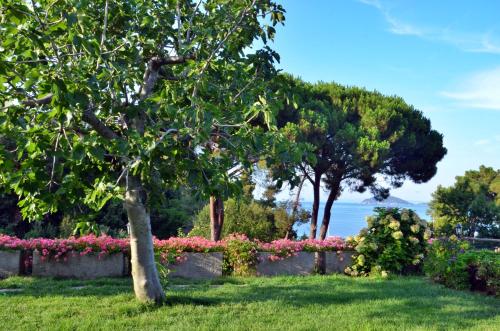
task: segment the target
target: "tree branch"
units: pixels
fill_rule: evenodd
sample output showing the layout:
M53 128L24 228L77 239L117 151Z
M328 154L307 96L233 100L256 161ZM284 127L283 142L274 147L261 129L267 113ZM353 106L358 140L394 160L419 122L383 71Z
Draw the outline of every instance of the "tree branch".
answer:
M105 125L102 121L99 120L92 110L92 108L89 108L84 111L82 116L82 120L90 125L98 134L107 139L112 140L121 140L121 137L111 129Z

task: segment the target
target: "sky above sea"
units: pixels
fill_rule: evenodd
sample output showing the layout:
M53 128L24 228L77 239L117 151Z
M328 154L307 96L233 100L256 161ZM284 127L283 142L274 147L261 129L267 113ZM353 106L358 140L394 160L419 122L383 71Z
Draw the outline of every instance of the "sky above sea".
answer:
M436 176L425 184L406 183L391 194L406 200L427 202L438 185L450 186L457 175L462 175L466 170L478 168L482 164L500 169L500 19L500 1L485 0L465 1L400 0L396 1L374 0L325 0L305 1L281 1L287 11L285 26L278 29L273 47L281 56L280 68L310 82L321 81L334 81L342 84L360 86L386 94L400 96L420 110L431 120L433 127L444 135L444 143L449 152L439 164ZM341 196L340 201L359 201L371 196L347 191ZM312 187L307 186L301 198L305 201L312 201ZM280 196L280 200L288 199L290 191L285 189ZM326 193L322 191L322 199L326 198Z

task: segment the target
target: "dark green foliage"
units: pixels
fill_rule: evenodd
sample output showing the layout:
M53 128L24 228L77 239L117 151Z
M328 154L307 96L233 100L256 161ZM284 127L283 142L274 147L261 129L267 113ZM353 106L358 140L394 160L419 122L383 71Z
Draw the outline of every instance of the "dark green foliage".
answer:
M457 176L454 186L448 187L438 186L437 190L433 193L433 197L429 206L433 221L433 228L438 235L450 235L451 233L472 237L477 230L480 237L485 237L500 238L500 170L496 170L490 167L481 166L478 171L474 170L466 171L463 176ZM457 226L462 228L457 232Z
M424 272L435 281L443 284L449 287L459 289L464 289L468 288L468 277L465 263L463 259L458 259L459 256L469 249L469 244L465 241L458 240L454 235L449 238L434 239L428 250L424 265Z
M451 238L444 238L434 241L430 247L425 262L425 271L432 279L445 285L448 287L458 289L468 289L476 291L480 291L495 295L500 295L500 253L486 250L468 250L469 246L466 242L457 240L453 235Z
M398 274L417 271L419 266L423 260L426 247L426 240L430 234L427 228L426 222L420 219L414 211L406 209L400 210L396 208L375 208L377 214L367 219L367 228L362 229L359 235L354 238L347 240L353 245L356 252L352 266L345 271L352 276L360 276L369 274L387 276L389 272Z
M251 239L257 239L267 242L280 238L284 238L287 232L290 231L289 238L295 238L295 232L291 228L298 222L307 222L309 218L309 214L301 209L296 217L291 217L287 203L282 203L273 208L254 200L241 199L243 200L230 199L224 202L225 219L221 238L224 238L234 233L239 233L244 234ZM202 236L206 238L210 238L210 228L209 207L207 204L198 214L195 219L193 228L189 234L191 236Z

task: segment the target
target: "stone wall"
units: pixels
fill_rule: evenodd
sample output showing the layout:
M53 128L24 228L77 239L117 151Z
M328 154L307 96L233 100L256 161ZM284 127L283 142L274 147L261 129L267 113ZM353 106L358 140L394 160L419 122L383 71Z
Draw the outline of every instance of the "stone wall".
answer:
M261 252L263 253L259 253L259 262L257 266L257 275L267 276L290 275L308 275L314 273L314 253L306 252L298 252L297 255L284 259L273 261L268 260L271 253Z
M222 272L223 254L220 252L213 252L211 253L183 253L183 255L186 259L178 264L174 264L168 268L172 271L168 276L175 277L181 277L193 279L209 279L222 276Z
M352 264L352 257L354 253L353 251L340 251L339 253L335 252L326 252L326 273L329 274L334 273L338 273L343 274L345 269Z
M0 251L0 277L5 277L15 275L19 275L20 273L21 255L21 251Z
M42 261L39 253L34 250L33 258L32 276L69 278L86 279L92 279L102 277L117 277L126 275L127 269L126 259L122 253L118 253L109 255L105 255L99 258L97 254L93 253L82 256L78 254L68 256L66 261L61 260L57 261L50 259Z
M314 273L315 257L315 253L309 252L298 252L297 255L287 258L274 261L269 260L270 253L263 252L258 254L260 261L257 266L257 275L267 276L290 275L309 275ZM344 273L345 268L351 264L353 252L349 251L345 252L326 252L326 274L337 273Z

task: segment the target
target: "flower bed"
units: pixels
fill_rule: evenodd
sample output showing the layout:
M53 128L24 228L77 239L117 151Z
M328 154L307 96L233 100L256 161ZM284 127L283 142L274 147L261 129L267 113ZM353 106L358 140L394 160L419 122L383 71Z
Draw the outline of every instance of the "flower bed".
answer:
M309 274L313 272L314 252L327 252L327 272L343 272L343 264L348 264L351 256L342 252L351 248L340 238L334 236L325 240L309 240L295 241L282 239L267 243L249 240L245 235L234 234L219 242L214 242L201 237L173 238L165 240L154 239L155 254L158 262L170 271L172 276L179 276L195 278L210 278L222 275L222 269L226 274L237 275L250 275L258 273L263 275L286 274ZM130 248L128 239L117 239L106 236L96 237L92 235L78 238L58 239L49 239L39 238L26 240L0 235L0 251L22 251L33 252L33 275L49 276L91 278L95 275L102 276L98 268L105 270L113 270L102 275L125 275L128 264L125 260L122 264L124 257L129 255ZM289 271L272 271L273 268Z

